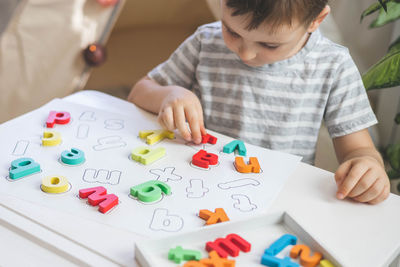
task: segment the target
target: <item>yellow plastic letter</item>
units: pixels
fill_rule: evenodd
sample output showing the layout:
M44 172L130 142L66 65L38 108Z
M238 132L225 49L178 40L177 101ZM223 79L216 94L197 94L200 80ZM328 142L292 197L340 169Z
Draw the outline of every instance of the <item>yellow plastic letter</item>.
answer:
M55 146L61 143L62 139L61 138L61 134L57 132L53 131L46 131L43 133L42 144L44 146Z
M148 131L139 131L139 137L142 138L146 138L146 143L150 145L151 145L166 138L171 139L175 138L174 137L174 132L169 131L165 130L150 130Z
M42 179L42 183L41 187L44 192L49 193L61 193L66 192L69 188L69 184L67 178L66 178L62 176L49 176Z
M156 148L151 148L143 146L135 148L132 152L131 157L132 159L145 165L149 164L155 161L164 156L166 152L165 148L160 147Z

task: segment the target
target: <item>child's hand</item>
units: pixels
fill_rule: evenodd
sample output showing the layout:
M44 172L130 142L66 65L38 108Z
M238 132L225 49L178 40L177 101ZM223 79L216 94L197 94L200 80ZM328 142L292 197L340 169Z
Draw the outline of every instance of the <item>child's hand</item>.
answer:
M388 177L384 169L381 165L375 158L368 156L363 156L350 159L341 164L335 174L335 179L338 187L337 196L338 199L344 199L346 196L360 202L367 202L371 204L376 204L383 201L389 196L390 190L390 185Z
M169 93L162 102L158 116L158 122L166 129L173 131L174 129L178 129L183 138L188 141L192 141L197 144L201 143L201 136L206 134L203 119L203 111L199 100L195 94L185 88L178 86L168 86ZM186 120L189 124L190 132L187 126Z

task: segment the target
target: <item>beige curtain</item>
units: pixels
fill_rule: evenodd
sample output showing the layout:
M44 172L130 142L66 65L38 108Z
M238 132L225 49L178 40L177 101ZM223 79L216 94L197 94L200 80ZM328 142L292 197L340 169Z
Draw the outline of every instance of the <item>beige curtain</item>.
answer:
M22 3L9 22L7 27L0 38L0 123L38 107L56 97L62 97L80 88L85 84L88 73L81 55L83 49L89 44L98 40L102 36L106 36L110 28L106 27L114 8L101 6L97 1L85 0L27 0ZM120 5L122 8L123 0Z

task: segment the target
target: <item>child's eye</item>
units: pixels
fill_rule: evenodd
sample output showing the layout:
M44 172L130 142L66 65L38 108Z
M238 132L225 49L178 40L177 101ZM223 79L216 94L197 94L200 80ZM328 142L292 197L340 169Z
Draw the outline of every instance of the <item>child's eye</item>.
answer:
M233 37L235 38L239 38L240 36L240 35L234 32L227 28L226 27L227 32Z
M270 45L266 43L259 43L262 47L273 50L274 49L276 49L280 46L278 45Z

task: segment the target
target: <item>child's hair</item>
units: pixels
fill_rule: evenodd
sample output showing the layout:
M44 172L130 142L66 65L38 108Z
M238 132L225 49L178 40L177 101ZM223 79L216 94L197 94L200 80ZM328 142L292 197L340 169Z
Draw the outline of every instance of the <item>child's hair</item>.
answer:
M285 24L291 26L294 20L297 20L304 25L308 27L313 20L317 17L327 4L329 0L226 0L226 6L233 9L232 16L245 15L249 15L249 22L246 28L248 30L252 30L257 28L264 22L268 23L271 27L272 30L279 28L279 25Z

